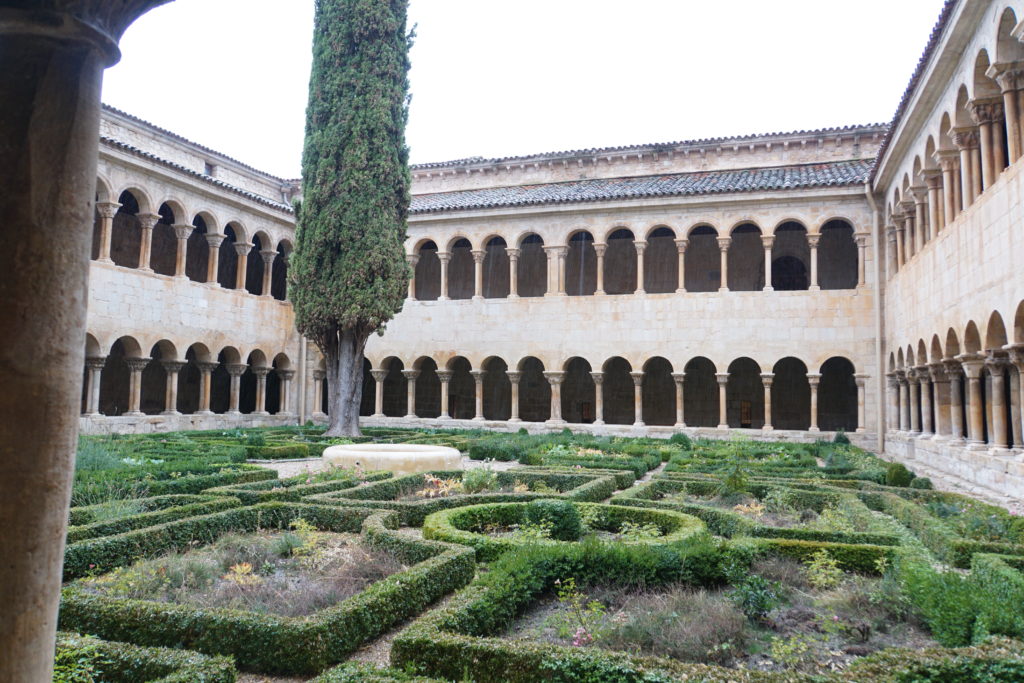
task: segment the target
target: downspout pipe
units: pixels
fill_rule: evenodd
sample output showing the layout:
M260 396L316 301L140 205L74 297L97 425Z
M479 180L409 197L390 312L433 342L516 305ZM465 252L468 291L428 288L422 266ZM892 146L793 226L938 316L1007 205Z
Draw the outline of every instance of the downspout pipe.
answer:
M885 384L884 341L883 336L884 326L882 301L885 289L883 261L881 250L881 217L879 208L869 180L865 184L865 197L871 209L875 283L873 302L873 310L875 326L875 346L877 377L875 384L877 427L877 453L883 453L885 449L885 425L887 424L885 392Z

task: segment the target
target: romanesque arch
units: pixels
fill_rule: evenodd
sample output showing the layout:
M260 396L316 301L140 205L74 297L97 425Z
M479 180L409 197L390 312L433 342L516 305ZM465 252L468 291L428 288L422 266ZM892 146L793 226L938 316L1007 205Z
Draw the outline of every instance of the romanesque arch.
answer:
M441 265L439 257L437 244L433 241L427 240L420 245L417 251L417 260L415 268L415 296L418 301L433 301L439 298L441 291Z
M761 376L761 369L757 362L747 357L742 357L733 361L728 368L728 378L726 388L726 408L727 424L732 427L760 429L765 424L764 401L764 391Z
M498 357L490 357L482 363L483 374L482 379L483 401L482 405L484 418L488 420L508 420L511 415L511 383L507 375L508 365L504 360Z
M449 248L448 283L448 298L455 300L473 298L475 282L475 269L471 242L465 238L458 238L452 242Z
M764 251L761 238L763 233L755 223L745 222L732 229L730 243L728 248L727 263L728 287L730 291L758 291L764 289Z
M628 361L620 357L613 357L605 361L603 368L603 409L605 422L609 424L633 424L635 420L634 390L634 383L631 376L632 368Z
M642 413L643 421L646 425L661 426L670 426L675 424L676 414L675 407L675 383L672 377L673 368L671 363L663 357L653 357L646 362L643 367L642 392Z
M678 259L675 241L676 236L672 229L664 226L659 226L649 232L646 238L647 245L644 251L644 276L643 289L649 293L674 293L678 286Z
M529 422L543 422L550 418L551 392L550 385L544 375L544 364L538 359L531 356L521 360L518 365L518 369L521 374L519 393L519 412L521 420Z
M506 298L510 292L510 262L505 239L499 236L495 236L486 241L482 277L482 296L486 298Z
M778 361L773 368L774 377L771 389L773 424L776 429L795 430L807 430L810 426L810 387L807 376L808 371L804 362L794 357L787 357Z
M619 228L612 231L607 238L607 245L604 263L604 276L605 292L610 295L632 294L637 290L637 251L633 232L626 228Z
M717 369L713 362L704 357L697 357L690 360L685 366L684 389L684 413L687 425L693 427L714 427L718 425L719 417L719 394L716 376Z
M596 385L592 375L592 367L588 361L579 357L572 357L564 364L563 369L565 373L561 389L562 413L563 419L570 423L579 424L593 423L595 419Z
M685 289L689 292L715 292L722 286L721 279L720 256L717 231L709 225L700 225L690 231L684 259L685 273Z
M534 232L523 237L519 243L519 256L516 270L517 286L517 294L522 297L535 297L544 296L547 290L548 267L543 238Z
M586 296L593 295L597 288L597 258L593 236L589 231L581 230L573 233L568 239L565 269L565 279L566 293L571 296Z
M448 361L447 368L451 373L451 377L449 381L449 397L448 414L454 419L470 420L475 416L475 408L476 392L475 381L471 373L473 369L471 363L464 357L458 356Z
M819 371L821 375L818 391L818 427L825 431L836 431L841 429L851 433L858 428L858 395L855 377L855 369L853 363L845 357L832 357L824 362Z
M847 221L840 219L827 221L820 229L821 235L817 251L819 284L822 289L855 289L858 284L858 249L854 236L854 229Z
M807 238L807 229L797 221L787 221L775 229L772 250L772 288L777 291L807 290L810 285L810 250Z
M407 411L407 380L403 373L405 369L403 361L396 357L390 357L381 362L381 367L387 371L381 386L382 394L382 406L383 414L388 417L403 417Z
M416 382L415 405L416 415L425 418L438 418L441 413L441 383L437 373L438 367L436 362L430 357L422 357L416 361L415 368L419 373Z

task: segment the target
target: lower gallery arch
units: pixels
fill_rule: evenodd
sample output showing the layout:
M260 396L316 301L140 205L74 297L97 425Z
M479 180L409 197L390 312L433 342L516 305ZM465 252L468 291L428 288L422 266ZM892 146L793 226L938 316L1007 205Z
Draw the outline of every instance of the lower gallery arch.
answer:
M530 234L523 239L520 244L520 253L517 268L517 292L520 297L536 297L543 296L547 289L547 260L545 252L543 239L537 234Z
M716 376L716 366L708 358L698 357L689 361L685 367L684 388L684 418L687 425L695 427L716 427L719 422L719 394Z
M810 426L810 387L807 377L807 368L803 361L793 357L786 357L777 362L773 368L774 376L771 389L773 426L777 429L794 430L807 430Z
M460 238L454 242L450 248L450 259L448 267L448 298L453 299L470 299L474 293L475 280L474 263L472 252L472 245L468 239Z
M852 432L858 428L858 401L856 381L854 377L855 369L853 363L844 357L833 357L823 363L820 370L821 375L818 392L818 423L821 430L828 431L844 430ZM930 382L927 385L929 391L932 386Z
M483 267L482 295L486 298L506 298L510 292L510 264L507 252L507 245L504 239L500 237L493 237L486 244Z
M427 418L438 418L441 413L441 386L437 371L437 364L432 358L422 357L417 361L416 366L420 373L416 380L415 397L415 413L418 417Z
M469 361L463 357L455 357L448 362L447 367L452 373L449 383L448 415L454 419L472 419L475 415L475 382L471 373L472 367Z
M740 428L761 429L764 425L764 392L760 366L753 360L746 356L733 361L728 368L728 379L726 389L727 413L727 422L730 427Z
M166 407L167 373L161 361L169 361L177 359L170 342L160 342L152 347L149 355L151 359L146 365L142 372L141 379L141 393L140 410L147 415L156 415L164 411Z
M647 238L647 246L644 253L644 278L643 289L649 293L668 293L675 292L678 287L678 262L677 249L675 243L675 233L667 227L659 227L651 232Z
M441 274L441 267L436 242L428 241L420 246L415 269L415 296L417 300L424 301L437 300L440 294Z
M644 423L648 425L675 425L675 384L672 377L673 367L669 361L661 357L650 358L645 364L642 385L642 415Z
M613 295L634 293L637 287L637 252L635 246L633 233L629 230L624 228L613 231L608 238L604 266L604 280L606 294Z
M407 414L407 380L403 373L405 368L403 362L394 356L382 362L383 368L387 370L382 386L382 406L383 414L388 417L401 417Z
M534 357L525 357L519 364L520 377L519 400L520 404L519 411L521 420L529 422L542 422L550 419L551 392L550 385L543 374L545 368L542 362Z
M688 292L713 292L718 290L721 285L720 255L717 239L717 232L711 226L699 226L689 233L688 244L685 254L685 287Z
M564 365L565 373L561 390L562 416L565 421L576 424L594 423L595 418L596 385L591 374L592 368L589 362L582 358L573 357Z
M230 405L231 381L226 365L240 363L240 357L238 351L231 347L227 347L219 352L217 359L218 363L211 375L211 411L220 414L228 412Z
M588 296L595 294L597 282L597 264L593 235L586 231L579 231L571 236L568 243L565 268L565 279L566 293L571 296Z
M483 415L486 420L508 420L511 416L511 383L506 374L508 367L505 361L500 358L494 357L486 360L483 364L484 373L482 378L483 402Z
M278 414L283 412L285 407L282 403L282 394L281 390L282 382L281 373L291 369L291 364L289 359L283 352L274 357L272 367L272 371L268 374L266 382L266 397L265 399L266 411L272 414Z
M129 410L130 373L125 357L138 357L137 344L132 338L123 338L113 342L100 378L100 391L99 412L104 415L111 416L121 415Z
M193 414L199 411L202 387L201 374L198 363L209 360L209 352L200 344L194 344L186 350L185 359L185 365L181 370L178 377L178 392L177 409L184 414Z
M255 370L258 367L261 373L268 365L266 357L262 351L254 350L249 355L246 361L247 365L240 379L239 398L239 411L244 414L251 414L257 411L258 404L257 395L259 384ZM264 407L265 405L265 393L264 395Z
M634 383L630 374L633 369L628 361L620 357L613 357L605 362L603 369L603 409L605 422L609 424L633 424L635 420L634 395Z
M371 372L372 366L369 360L364 357L362 363L362 393L360 403L360 416L370 416L374 414L375 410L376 384ZM323 391L327 392L327 383L325 380ZM326 407L322 410L326 415L329 411ZM324 402L327 403L327 397L325 393Z

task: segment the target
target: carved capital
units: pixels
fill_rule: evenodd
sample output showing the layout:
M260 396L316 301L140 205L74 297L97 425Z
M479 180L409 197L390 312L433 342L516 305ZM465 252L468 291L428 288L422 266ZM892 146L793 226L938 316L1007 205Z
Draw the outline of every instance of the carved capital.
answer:
M282 381L290 381L294 378L295 374L295 370L291 369L277 369L276 372L279 377Z
M452 377L454 371L448 370L439 370L435 371L441 383L448 383Z
M98 357L87 357L85 361L86 367L91 370L102 370L105 366L107 358L104 356L100 356Z
M731 242L731 237L718 237L717 241L720 251L725 252L729 249Z
M186 241L195 229L194 225L188 224L175 224L171 226L174 231L176 239L180 241Z
M675 383L679 384L685 381L686 373L672 373L671 375Z
M422 371L413 369L414 370L403 370L402 373L405 378L409 380L416 380L420 375Z
M729 377L729 373L716 373L715 375L717 383L723 386L727 384Z
M595 384L599 386L602 385L604 377L604 372L591 372L590 374Z
M990 124L999 121L1003 118L1003 107L1001 99L998 100L990 99L972 101L968 103L968 107L972 120L979 125Z
M371 369L370 373L374 380L378 383L382 383L385 379L388 373L388 369ZM440 371L438 374L440 375Z
M162 360L161 363L167 373L172 375L178 373L187 365L187 361L173 360Z
M230 364L226 364L225 368L229 375L233 377L239 377L244 374L249 365L242 363L232 363Z
M122 205L116 202L97 202L96 207L97 211L102 218L109 220L113 219L117 212L117 211Z
M268 250L261 250L260 254L264 264L268 265L272 265L279 253L275 250L266 249Z
M543 375L551 385L560 385L564 380L565 372L559 371L553 371L549 372L544 372Z
M603 257L606 252L607 244L603 243L599 243L595 242L593 246L596 253L598 257Z
M818 386L821 378L821 374L817 373L807 373L807 378L809 385L813 388Z
M968 150L977 148L979 144L978 134L977 129L970 127L961 127L957 128L952 128L949 132L950 138L955 146L960 150Z
M419 255L414 254L410 254L406 257L408 262L411 266L415 267L418 263L420 259Z
M774 377L774 373L763 373L759 376L761 377L763 386L767 388L772 386Z
M774 235L762 235L761 237L762 245L764 249L771 249L774 243L775 237Z
M327 374L325 370L313 370L313 376L314 380L318 381L322 381L326 379L326 374Z
M939 165L941 170L945 172L950 172L955 171L959 160L959 154L956 150L944 149L939 149L932 156Z
M486 250L476 249L471 251L472 256L474 263L481 264L483 263L486 255Z
M689 243L689 239L676 239L675 242L678 251L685 253Z
M948 382L948 375L946 367L942 361L928 364L928 369L933 383L944 383Z
M226 235L222 234L213 233L211 234L206 234L205 237L211 249L219 249L221 245L226 238Z
M633 243L638 254L642 254L648 245L646 241L641 240L637 240Z
M638 387L642 385L645 373L642 370L637 372L631 372L630 374L634 383L634 385Z
M248 254L250 250L255 246L251 243L241 242L243 243L235 243L234 247L236 254L240 256Z
M451 258L451 254L448 252L440 252L436 253L439 260L442 264L448 264Z
M137 217L140 223L140 227L144 230L152 230L162 217L158 214L145 214L141 213L137 215Z
M816 249L819 245L821 236L819 233L809 233L807 237L808 246L812 249Z
M510 260L517 260L520 254L520 250L517 248L510 248L506 250L506 254Z
M217 362L207 361L205 362L197 362L196 364L201 373L201 374L208 375L212 373L220 364Z
M251 368L253 375L259 378L265 378L269 373L272 368L268 366L255 366Z
M142 372L144 369L152 359L147 357L140 358L125 358L124 361L131 372Z
M506 375L509 380L511 384L518 384L521 379L522 373L518 371L506 371Z

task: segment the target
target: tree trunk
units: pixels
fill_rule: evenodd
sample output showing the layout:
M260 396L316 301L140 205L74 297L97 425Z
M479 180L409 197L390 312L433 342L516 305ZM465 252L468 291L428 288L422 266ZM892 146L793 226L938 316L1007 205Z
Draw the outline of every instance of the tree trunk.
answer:
M329 424L324 436L361 436L359 425L359 414L362 396L363 376L363 352L369 334L347 328L334 336L322 351L325 357L328 387L328 400L330 408Z

